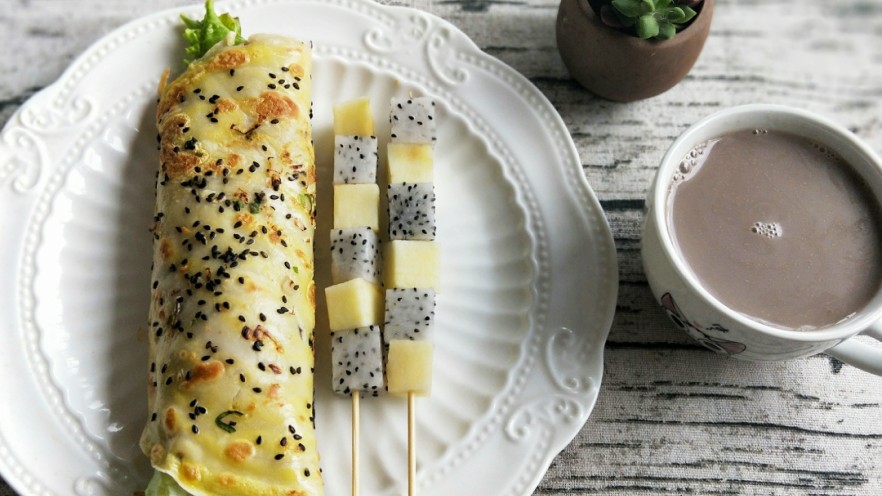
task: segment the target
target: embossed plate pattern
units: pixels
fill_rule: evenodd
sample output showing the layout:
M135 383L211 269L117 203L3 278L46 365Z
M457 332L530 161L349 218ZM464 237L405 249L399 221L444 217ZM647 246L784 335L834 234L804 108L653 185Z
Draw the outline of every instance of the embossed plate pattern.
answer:
M320 182L319 233L325 232L331 151L330 105L362 94L372 97L380 139L389 134L382 104L394 95L425 94L437 99L440 125L436 161L442 277L438 308L434 394L417 402L419 494L530 494L553 458L577 433L593 409L601 379L603 346L612 320L617 288L615 252L609 229L595 196L583 178L577 153L561 120L544 97L522 76L484 53L451 24L424 12L354 0L256 0L218 5L239 15L247 32L284 32L315 41L315 139ZM36 95L14 115L0 136L0 224L5 242L0 244L0 310L7 343L0 352L0 387L9 401L0 406L0 474L23 495L120 495L143 486L151 470L135 444L146 416L143 382L146 355L143 337L149 286L150 238L148 232L156 158L152 112L156 83L163 68L177 65L181 51L177 9L134 21L100 40L76 61L57 83ZM397 399L384 398L362 402L362 489L367 494L401 494L405 485L405 405ZM349 475L348 402L329 393L325 338L318 338L317 425L328 494L347 494ZM327 241L319 234L317 244L319 267L327 266ZM182 11L199 16L201 6ZM328 275L319 271L320 288Z

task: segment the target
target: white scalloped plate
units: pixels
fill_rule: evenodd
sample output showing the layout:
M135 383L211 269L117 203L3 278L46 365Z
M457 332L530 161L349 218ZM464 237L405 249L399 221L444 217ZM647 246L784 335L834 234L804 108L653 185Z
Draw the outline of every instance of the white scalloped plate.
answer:
M330 108L335 102L362 95L371 96L380 139L389 133L382 106L393 95L426 94L438 101L439 143L435 153L442 277L437 316L434 394L417 402L418 492L425 495L473 494L516 495L532 493L555 455L578 433L594 406L601 380L603 346L612 321L617 289L615 250L605 217L581 170L579 159L562 121L542 94L519 74L484 53L451 24L423 12L353 0L254 0L217 6L239 15L247 32L283 32L315 41L314 123L321 198L327 198L332 144ZM136 443L146 417L144 325L147 311L151 239L146 230L151 214L156 156L152 112L159 73L180 60L179 12L201 16L201 7L164 12L130 23L100 40L75 62L57 83L35 96L12 117L0 136L0 233L0 309L6 340L0 354L0 385L5 400L0 408L0 474L22 495L123 495L143 486L151 470ZM374 495L402 494L406 485L405 404L391 397L362 401L362 492ZM349 402L330 393L324 337L318 338L317 429L329 496L349 493ZM327 266L327 240L318 235L318 267ZM327 231L327 203L319 202L319 232ZM328 281L326 271L319 270L319 287ZM319 300L319 328L324 308Z

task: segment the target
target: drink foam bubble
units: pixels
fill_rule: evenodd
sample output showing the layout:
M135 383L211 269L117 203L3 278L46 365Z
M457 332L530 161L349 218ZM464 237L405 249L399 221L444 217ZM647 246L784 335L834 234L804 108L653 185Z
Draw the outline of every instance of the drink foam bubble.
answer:
M680 162L672 177L672 182L675 184L688 178L702 162L709 145L717 140L712 140L700 143L694 146L685 156Z
M783 235L782 227L777 222L760 222L758 221L753 224L751 228L751 232L765 237L769 239L779 238Z

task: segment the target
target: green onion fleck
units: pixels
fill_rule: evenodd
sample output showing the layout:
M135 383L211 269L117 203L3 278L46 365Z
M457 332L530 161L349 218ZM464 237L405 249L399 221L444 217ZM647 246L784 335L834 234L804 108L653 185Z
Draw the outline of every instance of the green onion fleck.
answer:
M227 416L232 415L240 416L244 415L241 412L233 410L228 410L218 415L215 420L215 424L220 428L228 433L232 433L236 431L235 427L235 422L232 421L228 423L226 423L223 421Z

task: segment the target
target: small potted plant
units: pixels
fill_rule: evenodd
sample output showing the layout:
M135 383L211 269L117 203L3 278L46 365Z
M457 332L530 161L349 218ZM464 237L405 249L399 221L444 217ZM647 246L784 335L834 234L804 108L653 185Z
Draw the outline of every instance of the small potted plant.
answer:
M648 98L667 91L685 77L699 56L709 32L713 11L714 0L561 0L556 27L558 48L565 65L574 79L591 92L610 100L626 102Z

